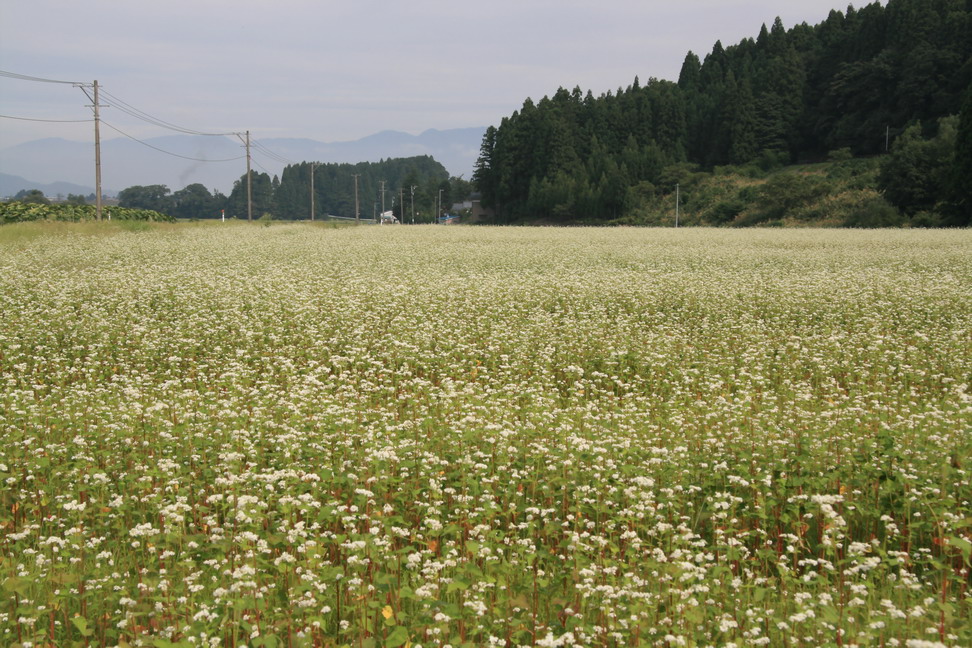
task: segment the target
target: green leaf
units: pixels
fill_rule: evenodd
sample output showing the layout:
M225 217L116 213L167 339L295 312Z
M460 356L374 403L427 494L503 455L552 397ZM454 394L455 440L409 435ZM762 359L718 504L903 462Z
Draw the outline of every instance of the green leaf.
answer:
M947 539L947 543L951 546L956 547L961 553L967 565L970 561L970 556L972 556L972 542L957 536L949 536Z
M409 639L408 630L403 626L396 626L394 630L386 637L385 646L389 648L393 648L405 644Z
M416 595L412 589L404 585L399 591L399 598L405 600L412 600L416 599Z
M21 596L26 596L31 582L26 579L14 576L11 576L3 581L3 590L9 592L15 592Z
M457 590L461 590L463 591L469 588L470 584L467 582L460 579L455 579L448 584L446 591L447 594L451 593Z
M829 623L834 624L839 622L840 618L839 614L836 608L832 606L829 605L821 607L821 611L823 619Z
M93 630L88 628L86 618L79 616L70 618L72 623L82 636L87 637L91 636L93 634Z

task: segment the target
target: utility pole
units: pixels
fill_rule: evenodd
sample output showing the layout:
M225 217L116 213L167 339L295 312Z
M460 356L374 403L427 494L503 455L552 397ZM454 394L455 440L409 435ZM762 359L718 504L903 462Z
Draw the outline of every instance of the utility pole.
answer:
M316 163L312 162L311 164L310 187L310 219L313 223L315 215L315 207L314 184L314 174Z
M439 189L438 193L437 202L437 209L435 217L435 222L437 223L441 215L441 207L442 203L441 202L443 189Z
M400 222L403 223L405 222L404 214L405 216L404 207L404 198L403 187L400 186L400 210L402 218Z
M360 224L359 196L358 195L358 178L360 174L352 174L354 179L355 197L355 218L357 223Z
M411 223L414 224L415 220L414 197L416 186L411 184Z
M384 214L385 208L385 187L386 181L383 180L379 181L380 186L381 200L381 213Z
M676 187L676 199L675 222L675 228L679 227L678 226L679 220L679 185L677 182Z
M95 156L96 178L96 216L99 222L102 217L102 199L101 176L100 132L99 95L98 93L99 85L96 79L93 84L93 99L95 138Z
M889 124L886 128L885 149L887 153L889 149L889 131L890 129Z
M250 139L250 134L248 130L246 132L246 151L247 173L247 204L248 222L252 222L252 193L251 170Z
M95 176L96 192L95 190L96 217L99 222L102 218L102 201L101 178L100 132L100 121L99 84L97 80L93 81L93 94L89 95L87 91L87 84L80 83L74 85L82 90L88 98L92 100L91 108L93 108L94 124L95 150Z

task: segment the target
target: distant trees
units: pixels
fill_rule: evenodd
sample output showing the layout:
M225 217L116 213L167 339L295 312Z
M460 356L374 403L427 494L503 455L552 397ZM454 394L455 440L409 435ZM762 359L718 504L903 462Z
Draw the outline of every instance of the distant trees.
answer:
M178 218L189 219L218 217L226 199L218 192L212 194L203 184L195 183L189 185L182 189L173 193L171 199L171 214Z
M911 125L896 141L891 153L881 166L878 184L888 201L910 217L922 213L916 224L931 226L968 226L971 220L969 195L970 175L964 175L970 171L970 150L969 118L963 113L962 117L952 116L939 120L934 137L924 138L919 124ZM963 118L965 131L959 138Z
M231 192L226 201L226 215L240 219L247 219L250 215L254 219L258 219L265 213L273 213L273 200L274 180L266 173L253 172L249 181L252 200L252 207L248 204L247 178L245 174L238 180L234 182Z
M950 202L946 215L946 224L958 226L969 226L972 222L972 83L965 92L965 97L957 127L953 163L949 179L949 192Z
M445 168L428 155L353 164L341 163L313 164L306 162L285 167L274 193L273 213L275 217L287 219L308 219L310 215L310 175L313 167L315 216L319 217L327 214L355 216L355 175L357 179L358 200L361 218L370 218L382 208L393 211L398 218L410 221L413 196L417 222L431 222L441 188L443 210L449 209L452 196L464 199L469 195L470 183L460 178L450 178Z
M129 208L151 210L167 214L171 213L172 204L169 198L170 191L166 185L156 185L142 186L131 186L121 191L118 196L119 206Z
M14 197L15 200L23 203L40 204L50 204L50 201L40 189L32 189L30 190L20 190Z
M764 170L799 160L824 160L830 150L847 149L857 156L884 153L886 134L904 139L886 177L906 180L907 155L934 156L945 143L939 139L920 145L915 133L934 131L937 119L959 113L972 73L972 6L965 0L889 0L884 7L878 2L833 13L817 26L802 24L786 30L779 19L752 37L725 48L719 41L703 59L690 51L685 57L677 84L653 79L598 96L564 88L536 103L528 97L519 109L485 132L473 178L485 205L494 208L502 221L529 218L605 221L637 208L650 186L668 192L663 176L666 167L690 162L712 170L715 166L756 164ZM914 196L887 196L904 211L945 208L918 196L926 189L886 184L891 193L914 191ZM951 181L952 192L967 203L969 197ZM968 158L950 156L958 164L969 164Z
M441 191L442 211L448 211L453 200L464 200L471 194L472 182L461 178L450 178L445 168L428 155L408 158L390 159L374 163L345 164L301 163L286 166L280 177L254 171L250 177L254 221L269 213L274 219L301 220L310 218L310 173L314 173L314 206L316 218L328 214L354 216L355 202L354 176L358 175L358 194L362 218L370 218L381 205L381 182L384 181L385 210L394 209L396 216L410 220L413 199L418 222L431 222ZM247 177L243 174L234 184L229 196L209 190L201 184L193 184L173 193L164 185L133 186L119 192L119 206L143 209L150 209L181 219L219 218L224 210L227 217L244 219L248 217Z

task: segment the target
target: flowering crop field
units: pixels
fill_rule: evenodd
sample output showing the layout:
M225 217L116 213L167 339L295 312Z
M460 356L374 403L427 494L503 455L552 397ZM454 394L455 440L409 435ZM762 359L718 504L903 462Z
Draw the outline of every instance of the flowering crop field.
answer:
M292 646L967 646L972 644L972 486L972 231L894 231L568 229L192 224L135 228L29 224L0 228L0 644L7 646L287 647Z

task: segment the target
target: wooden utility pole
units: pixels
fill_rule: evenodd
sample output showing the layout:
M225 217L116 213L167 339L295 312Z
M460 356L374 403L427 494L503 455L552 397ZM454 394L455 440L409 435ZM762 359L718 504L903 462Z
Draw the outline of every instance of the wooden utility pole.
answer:
M360 211L359 206L358 183L358 178L360 174L352 174L354 179L355 197L355 216L356 222L360 224Z
M404 198L404 192L403 187L400 187L400 210L402 218L401 217L400 223L405 223Z
M95 160L96 182L96 194L95 198L96 208L96 217L99 222L102 218L102 198L101 175L100 133L99 94L99 85L96 79L93 84L93 102L94 118L95 140Z
M679 185L677 182L676 187L676 197L675 224L675 228L677 228L679 223Z
M386 181L383 180L379 181L380 186L381 200L381 213L383 216L385 209L385 185Z
M316 163L311 162L310 189L310 220L314 222L315 212L315 207L314 184L314 175Z
M247 129L246 134L246 151L247 173L247 204L248 222L252 222L252 193L251 170L250 138L250 133Z

